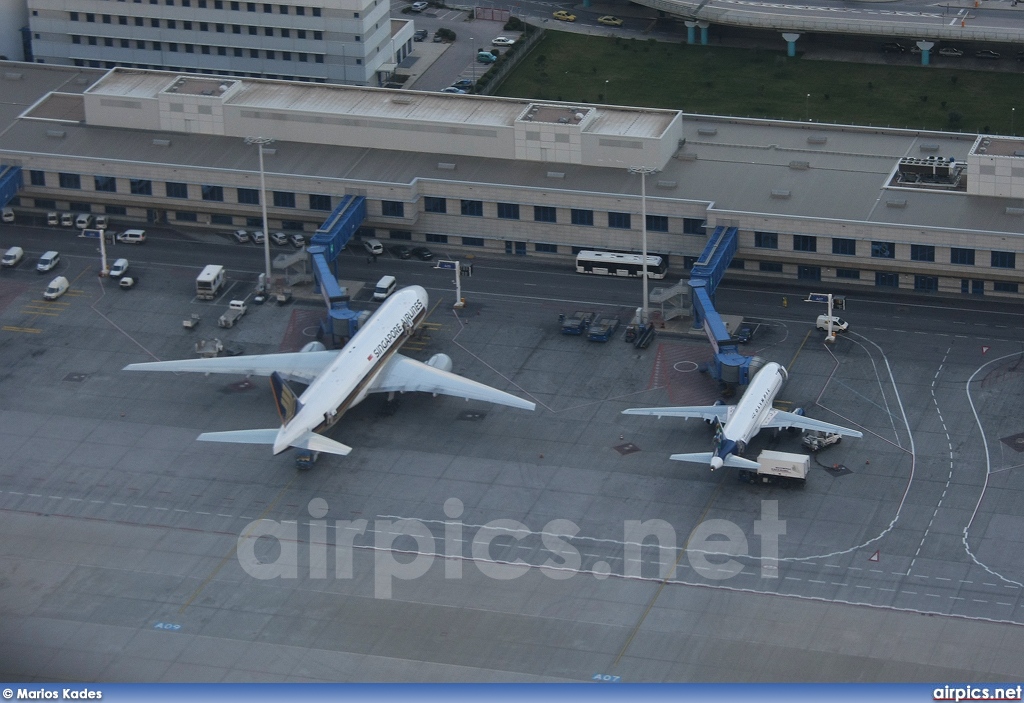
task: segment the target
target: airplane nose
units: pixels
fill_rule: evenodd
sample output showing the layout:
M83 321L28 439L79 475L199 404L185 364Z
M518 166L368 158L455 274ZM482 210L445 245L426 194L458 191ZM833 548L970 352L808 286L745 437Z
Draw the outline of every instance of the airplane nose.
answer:
M722 458L718 456L713 456L710 463L712 471L720 468L725 464Z

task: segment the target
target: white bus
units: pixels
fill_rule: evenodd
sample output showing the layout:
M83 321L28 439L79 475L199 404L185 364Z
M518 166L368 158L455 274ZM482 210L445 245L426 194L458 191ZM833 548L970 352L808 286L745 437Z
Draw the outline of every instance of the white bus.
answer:
M196 280L196 297L200 299L209 300L213 300L223 286L225 281L225 271L223 266L217 265L206 265Z
M577 254L576 265L577 272L594 274L631 277L641 277L643 267L643 259L641 255L598 251L582 251ZM647 254L647 274L649 279L664 279L668 266L661 256Z

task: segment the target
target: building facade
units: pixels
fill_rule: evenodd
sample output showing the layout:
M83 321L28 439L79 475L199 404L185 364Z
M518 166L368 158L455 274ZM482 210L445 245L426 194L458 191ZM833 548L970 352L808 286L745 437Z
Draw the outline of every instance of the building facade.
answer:
M338 2L281 0L272 3L231 0L28 0L33 55L35 62L96 68L131 67L242 77L260 77L311 82L380 85L412 48L413 21L391 20L388 0L345 0Z
M24 213L57 210L106 213L116 220L162 222L185 227L259 227L261 196L256 148L245 144L246 135L275 139L265 150L267 198L271 229L312 233L344 195L366 196L368 215L362 235L460 249L569 262L579 249L638 251L645 229L650 251L668 256L680 275L700 254L713 227L738 227L740 244L728 275L738 278L871 287L879 289L1019 298L1024 252L1024 140L1002 137L710 117L671 111L185 75L161 72L118 69L107 72L84 71L78 79L48 79L62 88L34 96L25 85L24 110L0 133L0 161L24 168L25 180L17 205ZM640 198L645 177L646 209Z

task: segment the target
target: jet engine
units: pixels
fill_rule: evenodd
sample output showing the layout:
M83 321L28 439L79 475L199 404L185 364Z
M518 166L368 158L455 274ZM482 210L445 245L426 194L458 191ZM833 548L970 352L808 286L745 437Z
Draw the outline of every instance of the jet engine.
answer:
M305 345L301 348L300 352L314 352L325 351L326 349L325 345L318 341L311 341Z
M447 354L439 353L432 356L426 363L426 365L443 371L450 372L454 366L452 360Z

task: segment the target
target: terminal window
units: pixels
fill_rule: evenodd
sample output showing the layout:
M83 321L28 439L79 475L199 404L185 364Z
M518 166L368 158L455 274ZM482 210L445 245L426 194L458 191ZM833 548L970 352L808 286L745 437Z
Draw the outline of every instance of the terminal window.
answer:
M934 292L938 290L938 277L931 276L915 275L914 289L920 291L925 291Z
M426 196L424 198L424 212L444 214L446 213L446 198Z
M441 234L436 234L426 233L425 238L426 242L430 243L447 244L448 242L448 236Z
M821 281L821 268L816 266L810 266L800 265L797 271L798 279L804 280Z
M691 218L683 218L683 234L705 235L705 221L701 219Z
M95 190L103 192L116 192L116 180L114 177L106 176L95 176L94 179Z
M836 268L836 278L859 280L860 278L860 270L843 268Z
M783 273L783 267L782 263L778 262L771 262L763 261L759 263L759 270L764 272Z
M63 173L59 173L59 187L67 189L81 189L80 174Z
M239 188L237 190L237 200L239 204L260 205L260 200L259 192L257 189Z
M912 261L935 262L935 250L934 246L928 245L918 245L912 244L910 255Z
M871 258L884 258L891 259L895 258L895 244L891 242L873 241L871 245Z
M461 200L461 214L467 216L483 217L482 201L472 200Z
M166 182L166 197L171 198L188 199L188 188L187 183L175 182Z
M975 253L974 249L955 248L951 248L950 253L950 263L952 264L973 266L975 263Z
M542 253L557 253L558 251L557 245L552 244L540 243L535 243L535 251Z
M999 281L993 281L993 291L999 292L1018 293L1019 289L1019 284L1015 282Z
M648 231L661 232L668 232L668 220L667 216L653 215L646 215L646 228Z
M833 238L832 243L832 253L837 255L856 256L856 239Z
M631 229L631 219L629 213L615 212L608 212L608 228L625 229Z
M484 246L484 242L483 238L469 237L462 237L462 246L473 246L482 247Z
M1007 268L1011 269L1015 268L1015 252L991 251L991 266L994 268Z
M534 206L534 221L553 223L557 221L556 207L547 206Z
M816 252L816 237L803 235L793 235L793 250L795 251Z
M33 170L30 173L30 181L31 185L35 186L39 186L46 187L45 171Z
M397 201L382 201L382 215L386 217L404 217L404 203Z
M875 277L875 285L881 287L888 287L899 288L899 273L883 272L876 272Z
M273 203L275 207L288 208L296 208L295 199L295 195L293 192L275 191L273 193Z
M210 201L223 202L224 200L223 187L212 185L202 185L202 199L206 201Z
M332 200L330 195L310 194L309 197L309 209L313 210L328 211L332 210Z
M519 214L519 205L514 203L499 203L497 205L497 217L503 219L512 219L516 220L520 219Z
M571 223L574 225L593 226L593 210L571 209Z

